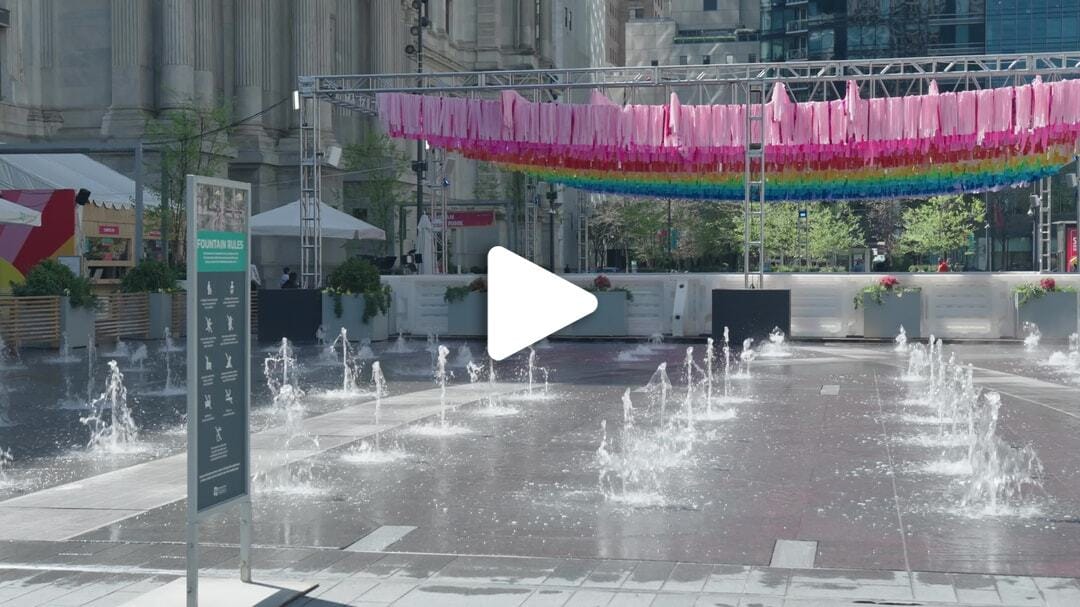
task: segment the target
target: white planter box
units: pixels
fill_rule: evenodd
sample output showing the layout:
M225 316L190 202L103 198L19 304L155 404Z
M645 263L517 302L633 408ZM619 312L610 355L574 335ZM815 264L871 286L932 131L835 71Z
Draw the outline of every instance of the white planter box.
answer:
M334 296L323 292L322 297L322 323L327 336L331 338L338 335L342 327L346 328L350 341L357 341L368 339L375 341L385 341L388 337L388 319L386 314L377 314L367 322L362 321L365 308L364 296L360 295L341 295L341 316L336 315Z

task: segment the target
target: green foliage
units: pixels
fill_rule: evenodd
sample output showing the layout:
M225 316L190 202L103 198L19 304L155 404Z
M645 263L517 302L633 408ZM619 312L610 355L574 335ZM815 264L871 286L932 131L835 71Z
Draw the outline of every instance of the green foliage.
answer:
M483 277L478 277L467 285L461 286L451 286L446 288L444 295L444 301L450 303L464 300L467 295L471 292L487 293L487 284Z
M165 244L171 256L180 263L185 257L183 248L186 241L185 192L187 174L217 176L224 168L230 150L228 140L231 129L232 110L226 101L209 108L193 105L170 110L146 125L147 141L157 147L159 181L155 191L164 199L161 214L155 218L168 240Z
M359 201L368 211L367 221L386 232L385 250L392 253L394 245L394 221L397 210L403 203L403 184L398 180L403 167L407 165L406 157L387 136L369 129L358 143L346 146L343 152L343 165L347 171L359 173L359 181L347 185L346 194L348 198Z
M812 263L825 261L837 254L847 254L850 249L865 243L865 235L860 223L853 213L849 204L840 202L826 203L768 203L765 214L765 248L767 257L793 261L803 256L798 247L798 210L804 207L808 212L807 252ZM741 250L741 244L744 240L744 216L741 209L730 215L731 236ZM759 229L755 223L751 223L751 239L759 239Z
M340 296L358 294L364 296L365 306L362 320L366 323L375 316L389 311L391 287L382 285L377 268L368 261L352 257L333 270L326 278L326 291L334 297L334 313L339 318L343 311Z
M1053 279L1044 279L1037 283L1030 283L1019 285L1013 288L1013 292L1017 296L1018 304L1020 307L1029 302L1040 298L1049 293L1058 292L1075 293L1077 288L1070 286L1057 286Z
M967 247L969 235L985 217L985 206L979 198L959 196L940 196L931 198L925 202L905 210L902 216L903 231L897 244L898 253L908 252L920 255L945 255L951 250Z
M876 284L866 286L857 293L853 301L855 309L859 309L862 305L864 299L864 295L869 295L871 300L878 305L883 305L885 295L889 293L896 294L899 298L908 293L917 293L921 292L921 288L915 287L898 287L888 288L880 284Z
M91 290L91 286L88 280L75 274L67 267L52 259L46 259L33 266L27 274L24 284L12 284L12 291L15 296L68 296L72 307L92 307L96 306L97 301Z
M141 262L125 274L120 286L120 290L125 293L162 292L172 292L177 290L176 279L176 273L173 268L163 262L149 259Z
M837 254L846 254L854 247L865 244L865 235L859 222L848 203L836 202L837 203L814 204L809 212L809 232L808 247L811 258L824 259Z

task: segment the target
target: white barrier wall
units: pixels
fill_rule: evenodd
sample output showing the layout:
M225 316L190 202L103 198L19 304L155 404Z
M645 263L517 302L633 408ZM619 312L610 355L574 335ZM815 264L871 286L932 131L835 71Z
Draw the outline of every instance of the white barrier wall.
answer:
M990 338L1018 336L1012 292L1013 287L1051 277L1061 286L1080 288L1079 274L991 273L894 273L904 287L921 287L923 333L946 338ZM711 332L711 290L720 288L737 289L743 286L743 274L608 274L613 286L628 288L634 295L628 309L630 335L644 337L656 333L671 335L673 331L674 293L678 282L687 281L689 290L686 307L682 314L682 334L690 337ZM792 336L810 338L855 336L863 334L862 312L854 308L853 299L862 288L875 282L885 274L822 273L818 274L766 274L766 289L791 289ZM435 276L386 276L382 279L393 288L393 308L391 314L391 331L418 334L434 333L443 334L447 332L447 307L443 299L446 287L467 285L475 275L439 275ZM564 277L577 284L589 284L595 275L572 274Z

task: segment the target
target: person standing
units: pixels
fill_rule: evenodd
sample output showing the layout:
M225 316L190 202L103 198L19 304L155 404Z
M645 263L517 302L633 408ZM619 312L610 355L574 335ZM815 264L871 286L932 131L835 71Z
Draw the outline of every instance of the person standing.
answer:
M282 274L279 279L279 288L285 288L285 285L289 282L290 278L290 269L286 266L283 270Z
M939 258L937 271L940 273L946 273L950 271L950 266L945 258Z

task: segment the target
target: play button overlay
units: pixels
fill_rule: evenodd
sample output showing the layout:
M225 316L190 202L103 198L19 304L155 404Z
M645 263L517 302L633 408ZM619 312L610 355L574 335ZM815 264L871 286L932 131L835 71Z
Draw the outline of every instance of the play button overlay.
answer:
M492 359L500 361L594 312L598 304L594 295L504 248L496 246L489 250L487 259L488 273L488 313L487 326L488 352Z

